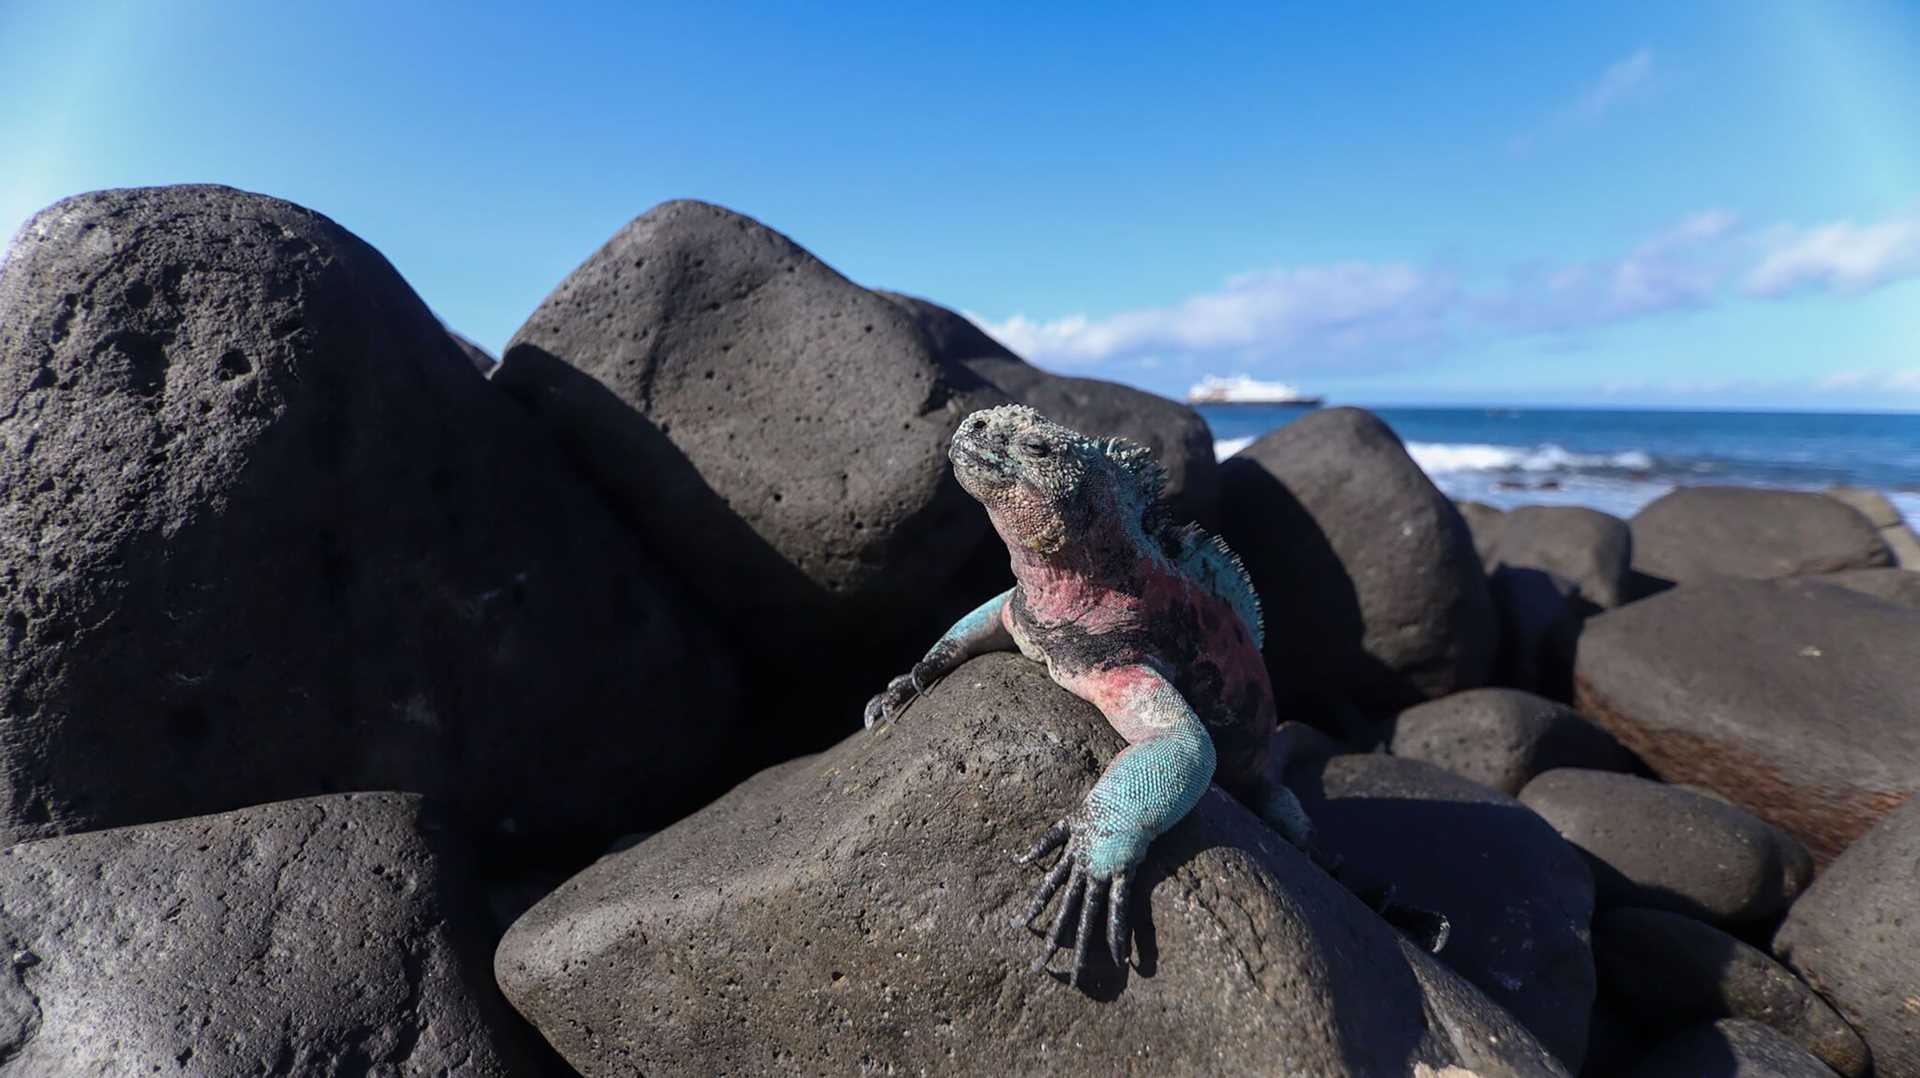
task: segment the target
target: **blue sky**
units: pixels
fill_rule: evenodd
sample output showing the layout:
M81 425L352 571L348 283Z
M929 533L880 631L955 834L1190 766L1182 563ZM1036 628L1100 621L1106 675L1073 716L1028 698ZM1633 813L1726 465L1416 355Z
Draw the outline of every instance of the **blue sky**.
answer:
M1249 372L1356 402L1647 404L1700 407L1920 408L1920 6L1884 4L1408 5L1361 12L1265 3L1118 15L1110 5L902 6L570 5L557 14L518 4L91 3L2 0L0 36L0 232L62 195L109 186L213 180L286 198L326 213L380 248L449 324L496 350L552 286L621 224L664 198L698 196L778 227L857 282L920 294L964 311L1042 365L1178 393L1202 374Z

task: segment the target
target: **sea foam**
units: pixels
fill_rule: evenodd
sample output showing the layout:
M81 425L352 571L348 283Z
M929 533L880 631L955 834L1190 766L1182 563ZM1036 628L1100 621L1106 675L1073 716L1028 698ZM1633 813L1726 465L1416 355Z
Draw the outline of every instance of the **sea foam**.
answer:
M1468 471L1508 471L1543 472L1605 469L1628 471L1649 471L1655 466L1652 456L1644 451L1632 450L1609 454L1580 454L1551 443L1528 447L1472 443L1432 443L1414 442L1406 445L1409 453L1429 475Z
M1580 454L1551 443L1530 447L1479 443L1436 443L1414 442L1406 445L1410 455L1430 476L1468 472L1521 472L1538 473L1560 471L1605 470L1636 472L1650 471L1655 465L1654 457L1643 451L1631 450L1610 454ZM1255 441L1254 436L1216 440L1214 444L1216 459L1225 460Z

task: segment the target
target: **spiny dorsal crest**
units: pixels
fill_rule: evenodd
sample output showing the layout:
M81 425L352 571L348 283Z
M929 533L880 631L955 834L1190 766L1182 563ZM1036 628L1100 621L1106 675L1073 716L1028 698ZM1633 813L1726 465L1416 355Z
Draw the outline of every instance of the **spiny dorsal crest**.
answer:
M1103 445L1104 454L1127 480L1134 497L1130 499L1142 514L1142 529L1146 536L1191 577L1228 602L1248 628L1256 649L1263 644L1263 617L1257 593L1240 557L1221 539L1195 523L1176 525L1164 496L1167 474L1148 448L1123 438L1108 438Z
M1110 437L1105 440L1102 449L1105 455L1117 468L1133 496L1131 500L1142 514L1143 530L1150 536L1158 536L1168 522L1163 497L1167 481L1167 474L1148 448L1124 438Z
M1259 598L1242 560L1221 537L1211 534L1197 524L1189 524L1178 530L1180 554L1176 559L1188 573L1229 603L1247 626L1255 648L1262 648L1264 640L1263 614Z

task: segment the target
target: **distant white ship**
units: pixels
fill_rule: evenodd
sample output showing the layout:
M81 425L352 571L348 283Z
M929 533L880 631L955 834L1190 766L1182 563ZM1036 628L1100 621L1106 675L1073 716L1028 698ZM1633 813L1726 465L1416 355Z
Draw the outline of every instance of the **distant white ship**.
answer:
M1243 374L1229 377L1209 375L1190 388L1188 398L1189 403L1285 405L1304 407L1316 407L1323 403L1324 397L1309 395L1289 384L1273 382L1262 382Z

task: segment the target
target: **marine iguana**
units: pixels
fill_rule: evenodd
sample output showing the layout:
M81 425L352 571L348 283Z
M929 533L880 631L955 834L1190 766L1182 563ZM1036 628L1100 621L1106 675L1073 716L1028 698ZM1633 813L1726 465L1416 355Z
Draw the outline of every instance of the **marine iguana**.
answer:
M1259 601L1238 556L1196 525L1176 525L1161 497L1166 476L1146 448L1120 439L1091 439L1052 422L1027 406L1009 405L976 412L961 422L948 454L961 487L983 504L1010 553L1017 584L958 621L907 674L895 679L865 707L866 726L893 719L942 676L977 654L1014 649L1046 666L1055 683L1095 705L1127 742L1077 810L1051 827L1018 861L1024 865L1063 845L1066 851L1041 883L1018 925L1030 924L1065 886L1037 971L1060 949L1075 905L1080 911L1070 982L1077 985L1085 967L1101 898L1107 909L1107 947L1122 968L1130 952L1129 888L1151 841L1187 815L1214 780L1297 846L1314 854L1311 825L1298 800L1283 784L1270 747L1277 722L1275 699L1261 652L1262 625Z

